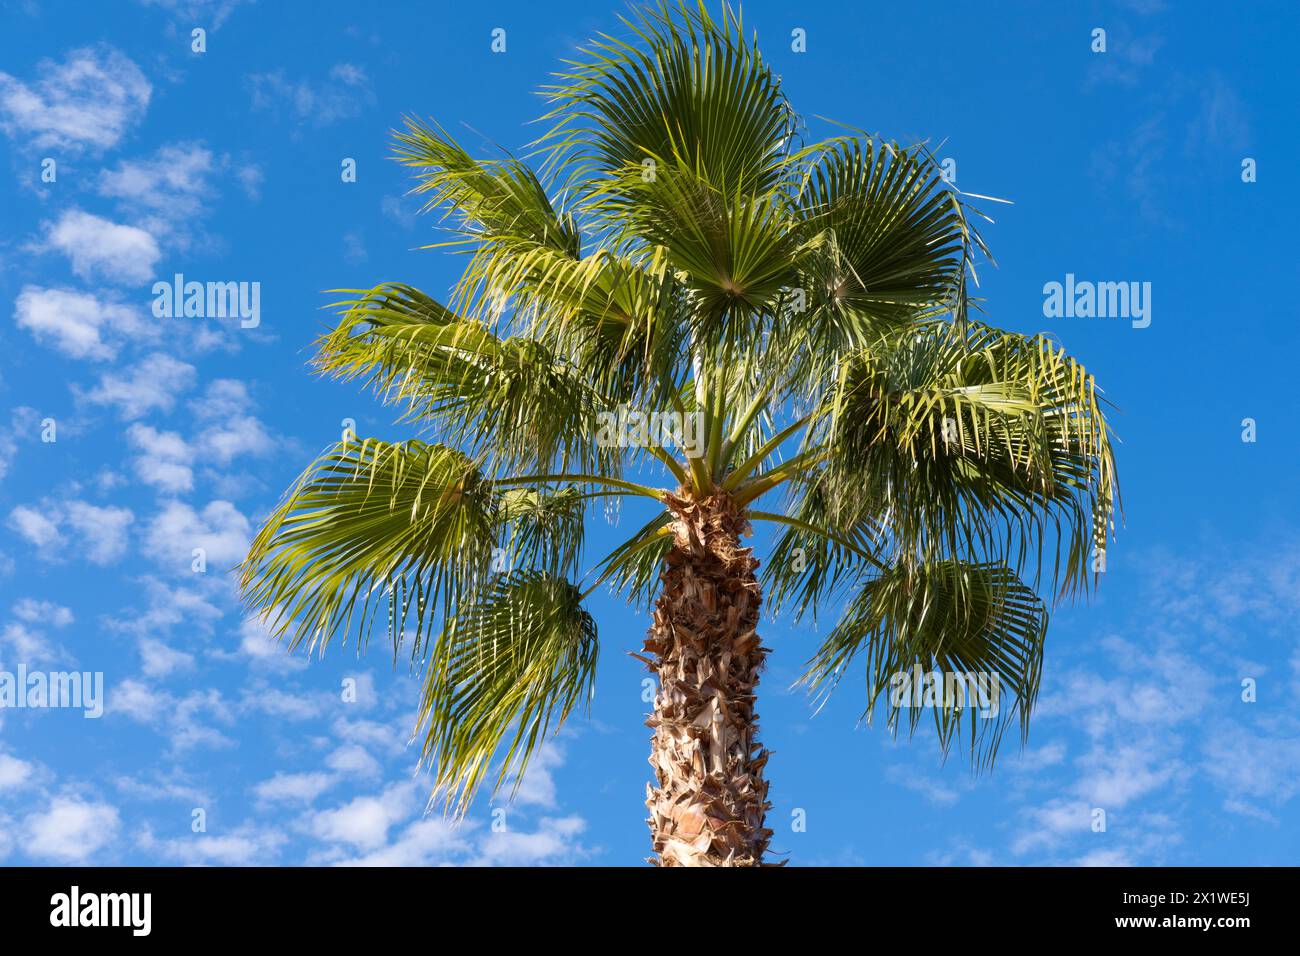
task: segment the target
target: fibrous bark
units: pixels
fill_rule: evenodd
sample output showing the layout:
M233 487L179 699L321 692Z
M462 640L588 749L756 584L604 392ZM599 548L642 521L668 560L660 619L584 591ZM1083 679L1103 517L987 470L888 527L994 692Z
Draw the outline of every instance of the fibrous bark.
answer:
M761 600L751 549L740 547L740 535L749 533L748 523L723 492L701 499L669 496L668 505L675 514L675 543L666 558L654 617L645 642L646 662L660 679L653 714L647 723L653 730L651 759L657 785L648 786L647 808L657 866L760 866L772 832L763 825L769 805L763 771L769 753L759 744L754 694L766 653L756 630Z

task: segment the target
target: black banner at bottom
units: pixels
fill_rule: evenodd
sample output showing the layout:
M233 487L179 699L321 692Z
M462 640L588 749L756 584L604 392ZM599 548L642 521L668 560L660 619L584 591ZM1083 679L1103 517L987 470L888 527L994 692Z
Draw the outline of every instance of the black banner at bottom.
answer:
M875 936L894 927L909 937L941 931L952 939L1015 940L1046 929L1073 938L1136 936L1184 941L1196 935L1227 945L1262 930L1270 936L1294 925L1296 870L1231 868L1105 869L994 868L990 869L772 869L743 874L664 872L649 868L540 870L464 869L388 869L0 868L0 923L9 942L36 936L115 939L213 942L291 939L303 943L381 942L396 933L418 933L432 925L484 933L492 939L573 939L575 931L608 932L611 919L625 932L652 919L661 933L663 917L680 911L685 939L697 938L701 918L719 933L730 919L740 922L747 937L789 927L802 935L829 922Z

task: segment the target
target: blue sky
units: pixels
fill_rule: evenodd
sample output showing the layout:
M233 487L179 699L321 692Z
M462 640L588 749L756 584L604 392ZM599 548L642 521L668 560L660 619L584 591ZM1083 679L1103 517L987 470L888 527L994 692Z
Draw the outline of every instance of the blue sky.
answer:
M390 413L356 387L311 378L303 367L330 289L402 280L444 297L460 262L417 246L437 239L387 154L387 133L407 111L436 118L482 155L528 143L546 75L593 31L617 28L614 3L382 4L153 0L109 4L4 2L0 12L0 500L0 669L103 671L107 704L100 720L70 709L0 710L0 863L394 863L637 864L648 852L643 806L648 747L638 650L647 618L600 594L591 600L603 647L595 703L546 749L496 830L486 795L458 827L422 813L427 787L407 746L417 685L388 658L335 647L323 661L286 657L240 614L227 569L289 480L353 418L361 435L400 438ZM976 776L923 733L910 742L858 723L863 698L852 673L820 713L793 684L816 642L813 626L766 620L760 631L773 649L759 702L771 784L773 849L794 864L1294 864L1300 857L1300 551L1295 504L1299 440L1291 364L1298 342L1293 241L1297 14L1290 4L1177 3L857 5L746 3L745 17L814 135L833 130L821 116L907 141L928 140L969 192L1008 198L985 231L999 265L979 271L989 321L1020 332L1050 331L1094 372L1114 403L1126 521L1092 605L1057 608L1049 635L1042 695L1026 751L1007 745L993 773ZM202 280L261 282L261 323L153 316L151 285L178 272ZM1066 278L1151 283L1151 320L1044 317L1043 286ZM592 558L638 524L632 508L588 536ZM206 28L206 53L191 52L192 28ZM207 573L191 571L192 548L206 549ZM506 30L506 52L490 51L492 29ZM346 157L356 159L357 182L340 181ZM806 30L807 52L791 51L793 29ZM1106 30L1106 52L1091 52L1093 29Z

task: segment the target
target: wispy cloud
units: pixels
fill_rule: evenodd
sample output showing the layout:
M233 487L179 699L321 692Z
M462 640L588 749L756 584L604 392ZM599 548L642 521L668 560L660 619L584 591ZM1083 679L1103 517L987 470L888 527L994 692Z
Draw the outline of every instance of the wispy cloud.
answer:
M364 69L354 64L340 63L331 68L326 78L314 81L305 78L291 79L281 70L250 75L247 80L252 108L285 116L297 123L320 127L357 116L375 99L372 85Z

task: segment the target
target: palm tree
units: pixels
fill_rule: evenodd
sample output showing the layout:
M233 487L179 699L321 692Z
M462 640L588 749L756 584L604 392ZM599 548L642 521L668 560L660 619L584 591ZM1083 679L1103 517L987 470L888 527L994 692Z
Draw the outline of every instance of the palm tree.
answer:
M365 644L378 626L424 670L417 729L438 802L462 813L484 779L518 782L536 748L592 693L599 641L583 599L603 585L654 611L640 657L659 680L653 707L649 824L658 865L761 865L772 831L754 698L767 651L757 634L761 602L795 617L843 606L803 678L820 695L853 665L866 676L866 713L913 732L928 709L944 753L958 739L978 767L988 763L1013 719L1023 735L1039 683L1048 615L1040 584L1057 600L1094 586L1118 500L1110 438L1094 378L1047 338L1002 332L975 319L967 282L984 250L965 196L948 185L930 153L855 132L812 143L735 12L657 5L624 19L630 39L598 38L543 91L550 105L533 168L517 158L474 159L439 126L409 118L395 137L396 158L413 169L427 210L440 210L468 264L445 305L404 283L344 291L337 324L317 340L316 368L344 380L363 379L428 437L393 443L348 435L309 466L259 531L241 571L245 600L288 644L321 651L333 637ZM584 563L584 518L626 495L651 500L657 514L602 560ZM992 718L939 683L991 674L1010 697ZM742 542L756 522L775 526L764 569ZM922 683L932 707L910 706Z

